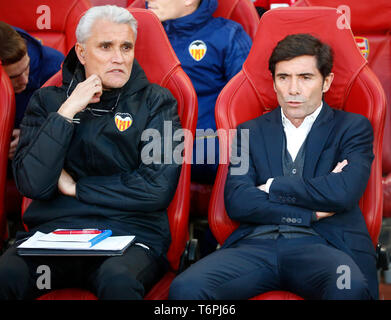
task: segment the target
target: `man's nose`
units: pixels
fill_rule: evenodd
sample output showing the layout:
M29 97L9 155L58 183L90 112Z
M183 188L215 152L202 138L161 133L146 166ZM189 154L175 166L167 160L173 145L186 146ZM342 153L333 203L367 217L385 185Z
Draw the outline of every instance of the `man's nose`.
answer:
M120 51L122 50L118 48L118 49L113 50L112 62L115 63L122 63L124 62L124 58L122 52Z
M291 95L295 95L300 94L300 86L297 78L292 78L289 84L289 94Z
M18 82L20 85L26 85L28 82L29 73L27 72L24 73L19 77Z

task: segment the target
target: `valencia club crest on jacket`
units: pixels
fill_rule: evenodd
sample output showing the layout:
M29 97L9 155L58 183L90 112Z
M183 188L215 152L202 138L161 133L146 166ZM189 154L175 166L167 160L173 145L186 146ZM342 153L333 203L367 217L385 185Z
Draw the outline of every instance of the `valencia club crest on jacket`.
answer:
M203 59L206 53L207 49L207 47L205 43L201 40L196 40L192 42L189 47L189 52L193 59L197 61L199 61Z
M133 120L132 116L128 113L116 113L114 117L115 122L117 129L121 132L122 132L128 129L132 124Z

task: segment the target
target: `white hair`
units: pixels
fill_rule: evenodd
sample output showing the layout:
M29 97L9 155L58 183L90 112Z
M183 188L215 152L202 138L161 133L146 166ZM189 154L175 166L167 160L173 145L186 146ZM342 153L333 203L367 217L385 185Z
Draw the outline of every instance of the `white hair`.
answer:
M128 24L132 29L134 33L135 39L137 38L137 20L133 16L127 9L113 5L107 5L103 6L95 6L86 11L86 13L82 16L76 29L76 38L78 43L84 44L91 35L91 29L96 20L103 19L116 23L121 24Z

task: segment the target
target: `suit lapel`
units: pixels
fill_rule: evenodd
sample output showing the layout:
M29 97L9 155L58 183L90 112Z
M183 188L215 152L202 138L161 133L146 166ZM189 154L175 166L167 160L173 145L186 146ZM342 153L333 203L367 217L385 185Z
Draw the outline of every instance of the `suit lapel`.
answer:
M324 148L325 143L331 131L334 126L334 122L331 121L334 115L331 108L323 100L323 106L321 111L319 115L313 125L307 137L306 146L306 152L303 173L303 177L313 177L315 173L315 169L321 153Z
M284 133L281 120L281 115L280 106L272 111L265 115L265 125L261 127L263 135L265 142L268 160L271 171L271 177L275 177L283 175L282 160L283 135Z
M313 177L315 173L315 168L328 137L334 125L334 121L331 121L334 115L332 110L324 100L323 102L323 106L321 111L313 125L307 137L305 159L303 173L303 177ZM261 126L265 143L272 177L283 176L282 159L283 137L284 132L282 124L280 106L264 116L267 121L265 121L265 125Z

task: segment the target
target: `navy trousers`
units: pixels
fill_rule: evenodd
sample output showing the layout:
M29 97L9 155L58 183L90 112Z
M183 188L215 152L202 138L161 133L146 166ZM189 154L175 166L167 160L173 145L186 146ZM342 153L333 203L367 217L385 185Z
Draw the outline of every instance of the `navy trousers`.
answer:
M218 250L200 260L182 273L174 280L170 288L169 299L183 299L187 300L210 299L248 299L262 293L274 290L285 290L297 294L306 299L370 299L367 282L362 273L350 256L331 246L322 237L309 235L298 238L288 239L280 235L277 239L243 239L230 247Z
M88 289L95 293L99 299L142 299L144 295L164 273L167 266L165 260L155 255L152 251L136 245L129 247L123 255L110 257L95 257L91 256L81 257L25 257L17 256L15 244L0 257L0 300L13 299L34 299L48 292L37 284L43 272L37 269L41 266L47 266L50 270L50 289L69 288L75 287Z

